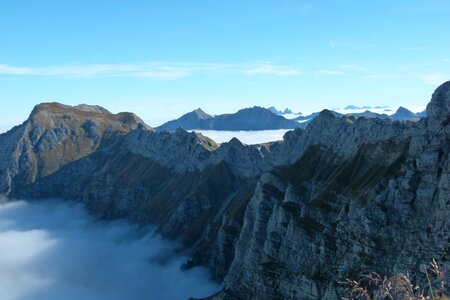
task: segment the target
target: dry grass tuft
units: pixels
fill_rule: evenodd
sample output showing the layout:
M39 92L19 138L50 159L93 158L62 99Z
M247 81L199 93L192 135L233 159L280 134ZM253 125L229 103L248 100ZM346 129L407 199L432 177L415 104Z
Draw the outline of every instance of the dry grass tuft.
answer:
M437 262L433 259L429 266L425 266L422 271L427 278L428 286L422 289L419 285L413 283L408 273L404 274L399 274L386 278L382 278L378 273L371 273L363 276L357 281L348 279L341 283L348 290L348 296L343 298L345 300L379 300L383 299L396 300L450 300L449 293L445 286L445 270L441 270Z

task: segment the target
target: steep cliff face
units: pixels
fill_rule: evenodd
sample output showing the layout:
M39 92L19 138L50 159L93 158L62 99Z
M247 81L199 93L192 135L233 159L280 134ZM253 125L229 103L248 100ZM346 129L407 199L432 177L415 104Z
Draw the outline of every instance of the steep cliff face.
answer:
M450 152L448 115L450 83L446 83L436 91L427 109L428 118L416 124L411 123L403 124L388 121L370 120L334 119L325 112L305 131L297 130L286 137L286 144L278 146L277 153L289 153L288 158L298 160L291 165L277 167L263 175L257 185L256 190L246 210L232 265L226 277L224 291L215 299L338 299L343 296L339 281L373 271L383 274L410 272L418 281L425 281L424 275L419 273L419 265L436 257L448 270L450 247ZM282 164L282 158L276 157L276 163Z
M129 113L112 114L106 110L97 106L84 105L73 107L55 103L44 103L35 107L27 121L4 134L0 135L0 147L3 153L0 157L0 193L8 193L14 188L18 189L27 184L53 173L71 161L75 161L95 151L103 141L117 134L124 134L135 128L139 124L144 124L141 120L133 114Z

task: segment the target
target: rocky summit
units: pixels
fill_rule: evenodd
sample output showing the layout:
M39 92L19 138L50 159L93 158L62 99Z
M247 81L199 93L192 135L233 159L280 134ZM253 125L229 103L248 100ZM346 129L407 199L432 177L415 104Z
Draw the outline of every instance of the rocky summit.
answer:
M216 280L223 282L223 290L209 299L340 299L345 295L340 281L370 272L386 275L409 272L414 280L425 283L426 277L420 271L421 265L435 259L448 270L450 265L450 82L446 82L435 91L427 108L427 116L417 121L398 121L387 118L370 118L350 116L337 116L330 111L324 110L304 129L298 128L285 134L283 141L266 145L248 146L235 139L219 145L207 137L179 129L172 132L156 132L131 113L112 114L101 107L82 105L74 107L53 103L38 105L25 122L0 136L0 192L15 198L29 199L60 198L85 203L92 213L104 218L125 217L142 224L153 223L165 238L179 241L181 250L187 251L191 257L182 267L205 266ZM196 119L211 120L210 116L196 113ZM450 281L449 273L444 280Z

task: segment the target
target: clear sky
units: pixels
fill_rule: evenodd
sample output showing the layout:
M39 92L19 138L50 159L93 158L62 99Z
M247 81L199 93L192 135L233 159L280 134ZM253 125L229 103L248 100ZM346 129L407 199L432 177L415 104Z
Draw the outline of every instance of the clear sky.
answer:
M68 104L90 103L102 105L114 112L132 110L153 126L199 107L212 114L231 112L254 105L265 106L289 107L295 111L308 112L352 104L357 105L424 106L437 86L450 78L450 0L367 0L314 1L292 0L188 0L134 1L104 0L51 1L15 0L0 3L0 132L25 120L34 105L41 102L56 101Z

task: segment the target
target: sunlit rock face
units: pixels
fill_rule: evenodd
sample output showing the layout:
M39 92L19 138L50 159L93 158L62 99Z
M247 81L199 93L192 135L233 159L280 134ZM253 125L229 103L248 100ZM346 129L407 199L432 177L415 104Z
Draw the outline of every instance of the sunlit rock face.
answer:
M55 103L45 103L36 106L29 117L25 122L0 136L0 144L2 151L0 158L0 193L8 193L14 188L19 189L23 186L53 173L70 162L75 161L92 153L105 141L117 135L125 134L143 123L138 117L130 113L112 114L105 109L97 106L82 105L74 107Z

